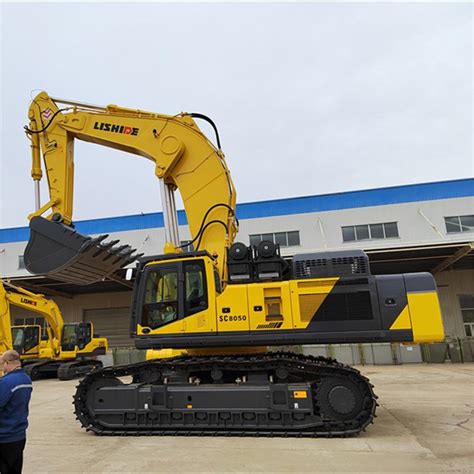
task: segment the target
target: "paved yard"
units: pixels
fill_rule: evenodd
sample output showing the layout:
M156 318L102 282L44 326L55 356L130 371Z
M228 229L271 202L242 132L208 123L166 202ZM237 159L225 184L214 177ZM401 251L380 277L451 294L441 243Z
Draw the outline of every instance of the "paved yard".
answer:
M81 429L72 412L72 397L76 383L47 380L35 382L31 406L30 423L24 469L25 473L54 472L243 472L299 472L332 471L384 472L474 472L474 364L437 365L369 366L361 368L374 384L380 403L375 424L359 437L346 439L221 438L211 437L98 437Z

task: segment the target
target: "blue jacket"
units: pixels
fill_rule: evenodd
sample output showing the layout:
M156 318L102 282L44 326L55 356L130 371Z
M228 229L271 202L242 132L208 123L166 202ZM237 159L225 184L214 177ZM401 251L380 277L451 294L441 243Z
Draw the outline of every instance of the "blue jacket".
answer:
M27 416L28 418L28 405L30 400L32 389L32 382L29 376L20 368L8 373L0 378L0 443L8 443L20 441L26 438L26 429L28 425Z

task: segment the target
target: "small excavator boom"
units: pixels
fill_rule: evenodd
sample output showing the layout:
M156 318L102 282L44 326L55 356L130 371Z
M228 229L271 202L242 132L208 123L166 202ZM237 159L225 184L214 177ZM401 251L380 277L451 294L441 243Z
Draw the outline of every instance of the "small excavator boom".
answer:
M11 323L8 301L5 297L5 289L0 281L0 354L4 353L4 352L13 348L12 342Z
M33 312L44 318L48 325L48 345L51 352L48 357L57 357L60 352L60 343L64 326L64 322L60 311L56 303L52 300L45 297L41 294L36 294L23 288L17 286L10 283L0 281L0 305L4 307L7 319L11 321L10 304ZM9 287L10 291L6 290L5 285Z

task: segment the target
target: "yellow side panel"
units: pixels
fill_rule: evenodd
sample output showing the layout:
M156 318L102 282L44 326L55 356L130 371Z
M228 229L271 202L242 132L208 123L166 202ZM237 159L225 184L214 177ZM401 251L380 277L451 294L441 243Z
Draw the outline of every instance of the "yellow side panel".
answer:
M411 325L410 314L408 305L407 304L404 308L393 323L390 328L390 330L396 330L411 329Z
M143 328L139 323L137 326L137 335L147 334L152 335L161 334L181 334L184 332L188 333L201 332L215 332L216 328L215 321L215 313L212 308L208 308L208 309L164 325L158 328L145 333L143 332ZM212 304L212 300L208 303Z
M79 355L82 353L88 353L92 352L97 349L102 348L104 348L106 352L108 348L108 342L106 338L99 337L95 337L81 350L77 349L77 355Z
M312 319L316 310L320 307L327 295L328 294L299 294L299 301L300 309L299 314L300 318L300 322L304 324L308 324Z
M143 332L144 327L137 323L137 335L143 335L166 334L181 334L184 330L184 326L183 319L179 319L171 323L165 325L156 329L154 329L149 332ZM146 327L147 331L151 328Z
M293 328L300 329L304 329L308 326L316 312L324 301L327 296L333 289L339 278L325 278L323 279L314 279L296 280L290 281L291 303L293 311Z
M205 332L215 332L216 328L215 321L215 312L210 309L208 309L192 315L185 317L183 320L183 329L185 333L192 333L196 332L200 333ZM210 305L215 303L213 301L209 301Z
M223 293L217 296L217 328L218 332L240 331L249 331L248 299L247 294L247 285L227 285Z
M248 286L248 310L250 317L250 330L276 330L291 329L293 326L290 292L290 283L286 281L282 282L254 283Z
M442 317L437 294L434 290L433 292L408 293L407 295L412 324L413 336L414 342L418 343L423 342L432 342L439 341L444 339L444 331Z
M176 357L181 355L186 354L186 350L182 349L164 349L158 350L148 349L146 352L146 360L163 359Z

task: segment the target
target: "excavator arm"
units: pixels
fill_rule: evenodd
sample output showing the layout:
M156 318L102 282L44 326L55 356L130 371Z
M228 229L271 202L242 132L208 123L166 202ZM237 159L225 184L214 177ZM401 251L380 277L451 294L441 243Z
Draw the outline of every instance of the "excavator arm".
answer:
M3 285L0 280L0 355L4 352L13 348L12 340L11 327L11 320L9 304L8 300L6 297L7 293Z
M166 236L165 253L180 252L174 192L178 188L182 198L195 249L205 249L215 257L220 276L225 279L227 249L233 243L237 230L237 222L235 217L236 193L222 152L202 133L193 119L193 115L203 118L200 114L180 114L172 116L125 108L113 105L103 107L52 98L42 91L32 102L29 111L30 122L26 130L32 144L32 176L36 184L36 211L29 216L31 233L25 253L25 266L34 274L46 274L61 280L81 284L91 283L101 279L132 262L137 256L129 246L113 247L117 242L102 243L107 236L92 238L81 235L74 229L73 218L74 172L74 140L78 139L141 156L154 162L156 175L160 181ZM41 206L39 196L39 181L42 177L41 157L47 174L49 201Z

